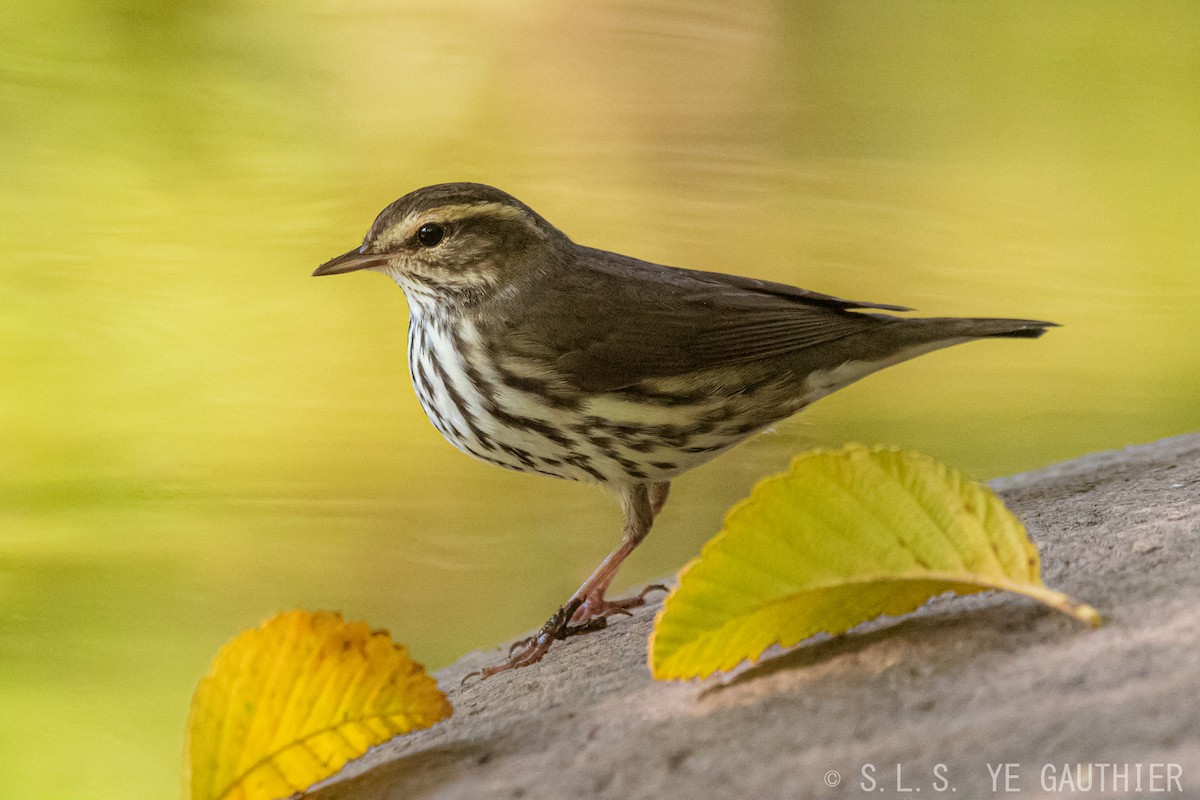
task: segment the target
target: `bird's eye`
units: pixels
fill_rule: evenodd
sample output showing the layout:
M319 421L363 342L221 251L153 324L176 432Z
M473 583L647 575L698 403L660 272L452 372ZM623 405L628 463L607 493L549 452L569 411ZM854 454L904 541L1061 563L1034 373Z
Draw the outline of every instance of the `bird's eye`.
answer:
M422 247L433 247L440 243L444 237L445 233L445 229L443 225L435 223L428 223L421 226L417 232L417 240Z

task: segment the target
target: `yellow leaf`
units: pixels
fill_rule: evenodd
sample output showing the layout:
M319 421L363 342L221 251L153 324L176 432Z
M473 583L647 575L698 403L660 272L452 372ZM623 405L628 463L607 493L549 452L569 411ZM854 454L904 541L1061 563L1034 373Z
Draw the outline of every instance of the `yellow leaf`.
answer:
M434 681L385 631L373 631L362 622L345 623L338 613L293 611L278 615L229 641L219 652L194 693L188 725L185 784L192 800L271 800L288 797L329 776L373 746L395 736L429 726L450 715L451 708Z
M795 457L788 472L765 479L727 514L723 530L680 572L677 585L664 601L651 636L649 661L654 678L667 679L702 677L756 658L771 644L789 646L820 632L838 634L877 616L906 614L946 591L962 594L998 589L1023 594L1096 626L1100 620L1097 611L1043 585L1037 552L1023 526L990 490L925 456L852 444L839 451L814 451Z

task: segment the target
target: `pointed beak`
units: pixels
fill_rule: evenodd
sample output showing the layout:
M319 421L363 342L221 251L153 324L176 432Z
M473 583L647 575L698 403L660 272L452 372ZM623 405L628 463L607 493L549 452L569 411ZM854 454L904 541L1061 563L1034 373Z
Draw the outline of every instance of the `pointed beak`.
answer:
M361 247L331 259L320 266L313 272L313 276L321 276L339 274L370 268L384 266L387 262L386 255L363 253Z

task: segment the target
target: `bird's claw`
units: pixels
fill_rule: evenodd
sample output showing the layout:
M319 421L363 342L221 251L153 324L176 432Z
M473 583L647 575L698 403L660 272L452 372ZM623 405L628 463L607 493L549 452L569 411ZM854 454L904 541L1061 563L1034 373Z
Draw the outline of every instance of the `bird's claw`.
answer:
M660 583L645 587L637 596L613 601L602 598L574 598L558 610L535 635L513 642L510 646L508 657L504 662L469 673L463 678L460 685L464 685L473 677L477 676L482 680L500 672L531 665L540 661L555 640L564 640L570 637L598 631L607 627L608 616L619 615L631 616L631 609L645 604L647 595L654 591L668 592L668 588Z
M603 617L595 617L579 624L571 624L571 619L583 603L582 599L573 599L559 609L535 635L515 642L510 647L508 660L468 674L462 679L460 685L465 685L470 678L478 675L481 681L500 672L531 665L538 662L545 654L555 640L561 640L603 629L607 626L607 619Z
M668 593L670 589L666 586L661 584L654 584L646 587L637 595L638 599L644 603L646 595L654 591L660 591L664 593Z
M668 592L667 586L655 584L646 587L635 596L614 600L608 600L601 595L587 597L575 611L572 621L578 625L585 625L593 620L615 615L632 616L630 609L645 605L647 595L654 591Z

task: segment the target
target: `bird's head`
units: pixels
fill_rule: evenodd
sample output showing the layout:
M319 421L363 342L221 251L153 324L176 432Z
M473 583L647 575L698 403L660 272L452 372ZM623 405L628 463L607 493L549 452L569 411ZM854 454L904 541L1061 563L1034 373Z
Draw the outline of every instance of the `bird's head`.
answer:
M324 263L312 274L319 276L369 269L387 274L411 295L436 300L477 297L540 269L561 247L571 245L566 237L531 209L507 193L479 183L450 183L430 186L409 193L382 210L359 247Z

